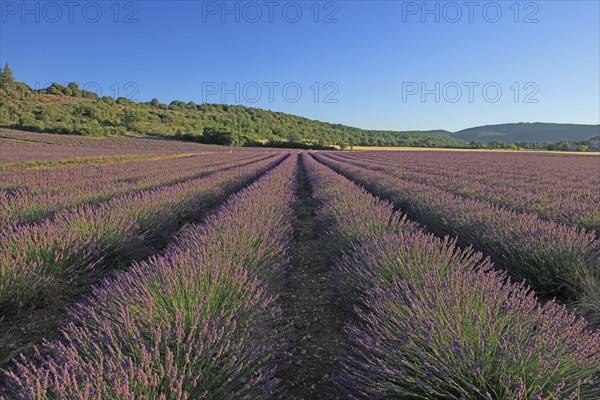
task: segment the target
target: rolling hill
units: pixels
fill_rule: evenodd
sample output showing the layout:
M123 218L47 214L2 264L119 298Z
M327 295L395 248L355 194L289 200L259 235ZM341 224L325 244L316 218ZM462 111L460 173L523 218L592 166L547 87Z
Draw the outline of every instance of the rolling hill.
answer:
M324 148L332 145L392 146L437 147L464 147L469 144L440 131L432 132L365 130L340 124L335 124L313 120L289 114L237 105L215 104L196 104L192 102L173 101L166 105L156 100L137 103L125 98L99 97L94 93L80 89L76 83L63 86L55 83L45 89L33 90L23 82L9 82L0 91L0 126L31 131L96 136L132 134L148 134L187 139L204 143L240 146L256 145L281 146L299 145Z
M451 135L457 139L469 142L472 141L480 141L486 144L493 141L508 143L520 142L553 143L563 140L574 141L580 141L587 140L600 135L600 125L565 124L551 123L537 123L513 123L475 127L455 132Z
M94 93L80 89L76 83L63 86L55 83L44 89L34 90L24 83L12 80L4 83L0 89L0 126L31 131L96 136L134 134L174 137L206 143L239 146L251 146L331 148L331 146L391 146L451 148L468 147L471 141L484 143L499 142L507 144L519 142L542 143L555 143L565 139L571 142L585 141L600 136L600 125L557 124L551 123L513 123L475 127L452 133L446 130L414 131L368 130L344 125L318 121L289 114L238 105L214 104L196 104L192 102L173 101L168 104L161 103L158 99L137 103L125 98L99 97Z

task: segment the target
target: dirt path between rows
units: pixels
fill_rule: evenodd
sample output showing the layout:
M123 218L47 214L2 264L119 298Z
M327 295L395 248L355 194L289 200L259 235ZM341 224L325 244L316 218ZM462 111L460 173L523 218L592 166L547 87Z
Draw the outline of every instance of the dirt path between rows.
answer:
M311 196L302 165L300 162L298 171L299 185L299 202L296 210L297 224L295 228L295 245L293 251L294 263L287 286L283 288L280 299L284 312L284 316L292 325L293 332L292 362L291 367L280 376L285 389L283 399L337 399L331 381L332 375L337 369L336 357L340 354L341 346L345 338L344 327L346 318L330 279L330 267L325 260L322 247L315 231L315 214L318 203Z

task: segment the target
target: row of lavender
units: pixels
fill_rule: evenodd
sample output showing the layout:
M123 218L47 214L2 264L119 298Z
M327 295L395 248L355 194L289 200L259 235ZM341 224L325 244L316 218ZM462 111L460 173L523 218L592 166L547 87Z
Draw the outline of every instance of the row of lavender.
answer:
M59 210L86 204L94 205L120 195L129 195L135 192L154 189L168 185L172 185L203 176L225 168L242 166L268 157L268 155L249 157L239 153L229 155L207 155L158 161L149 161L107 165L97 168L89 167L61 168L39 171L23 171L0 174L4 188L0 193L0 228L5 228L9 226L35 222L50 217Z
M597 399L600 395L600 330L593 333L586 330L586 322L552 302L542 305L523 284L512 283L502 274L494 271L489 261L471 250L460 250L452 240L435 237L393 210L393 205L376 198L350 181L306 155L302 157L313 194L322 204L317 215L328 228L324 243L335 257L335 282L347 304L354 305L355 319L346 328L350 340L341 358L341 368L336 381L344 399L426 398L483 399Z
M72 308L69 322L63 329L64 340L48 342L34 359L23 358L12 371L4 371L7 381L3 395L9 398L33 399L52 398L85 399L216 399L269 398L279 389L275 371L287 362L286 330L274 294L281 285L289 264L288 251L292 237L293 205L295 201L297 156L293 156L234 197L203 225L191 227L163 256L136 264L127 272L98 286L89 298Z
M589 186L597 180L598 155L572 155L540 153L498 152L446 151L442 152L436 151L423 152L405 151L403 152L372 152L354 153L350 156L358 158L388 162L398 167L399 171L433 173L450 176L470 176L472 179L493 185L507 183L519 188L533 190L544 194L544 188L549 191L558 195L565 194L580 197L589 191Z
M0 315L7 317L18 316L33 307L70 301L100 276L111 270L152 253L165 246L184 223L196 221L222 202L229 195L239 190L281 162L288 155L278 154L244 167L221 170L207 176L152 190L119 197L97 206L84 206L58 212L52 220L46 220L38 224L21 226L0 232Z
M148 136L142 137L125 136L103 137L91 137L80 135L69 135L29 132L0 128L0 146L2 150L0 157L0 162L34 162L79 158L142 155L192 153L211 152L222 152L229 151L228 147L215 146Z
M496 266L507 271L515 281L525 280L541 296L548 298L555 296L572 305L593 324L600 324L600 241L593 232L548 221L544 221L534 214L517 213L487 202L463 198L431 186L404 180L383 172L367 169L317 153L316 158L352 180L364 186L373 193L391 201L415 220L440 237L447 235L458 238L459 245L466 247L471 246L490 257Z
M186 154L157 156L150 159L127 161L113 160L103 164L77 164L65 167L57 166L50 168L28 169L20 169L0 171L0 190L5 191L10 195L25 193L30 194L53 193L77 189L87 186L107 184L119 180L137 180L146 179L162 171L175 172L175 167L179 165L186 169L195 168L201 163L214 164L226 161L237 156L242 157L251 157L252 154L237 153Z
M441 152L426 154L411 152L381 152L352 155L340 155L344 159L362 167L379 170L409 181L431 185L465 198L471 198L495 203L513 211L534 213L546 220L582 227L600 232L600 213L597 206L600 199L600 188L597 184L600 180L600 161L597 156L558 156L523 154L507 154L463 152L458 154L450 152Z

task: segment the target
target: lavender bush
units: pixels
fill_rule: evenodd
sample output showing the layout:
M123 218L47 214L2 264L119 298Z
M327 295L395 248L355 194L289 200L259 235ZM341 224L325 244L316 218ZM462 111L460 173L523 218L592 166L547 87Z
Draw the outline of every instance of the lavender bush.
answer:
M455 268L447 269L431 268L420 273L419 279L398 280L384 288L376 287L363 300L367 311L356 309L361 322L350 326L348 330L352 343L342 362L342 371L338 379L339 385L349 398L380 399L403 397L418 398L475 399L597 399L600 395L600 332L586 332L586 322L551 301L541 306L533 294L521 284L509 283L498 273Z
M357 320L347 327L350 342L341 358L340 372L335 379L343 398L362 399L416 398L485 399L548 399L567 398L596 399L600 393L600 332L587 332L587 322L552 301L542 305L524 284L511 283L502 273L495 272L487 259L469 249L462 251L448 238L440 239L397 216L395 226L379 232L368 229L374 216L389 210L387 204L381 202L379 208L366 198L364 191L333 171L305 156L304 161L316 195L324 204L319 211L323 219L333 221L326 235L346 237L347 225L366 224L366 228L352 227L352 231L366 234L353 236L351 245L339 248L335 282L339 284L349 302L355 304ZM351 218L340 218L335 212L340 189L345 194L342 209L358 214Z
M460 246L471 246L489 256L497 267L504 269L517 281L526 280L541 295L547 298L557 296L577 307L579 313L587 317L594 324L600 323L599 315L600 305L597 294L600 290L600 241L593 232L542 220L534 214L525 214L513 212L489 203L459 197L433 187L400 179L382 172L372 171L317 154L317 159L363 185L372 192L391 200L411 217L439 236L450 235L458 238Z
M56 168L47 170L13 171L0 171L0 227L4 227L37 222L44 218L52 217L57 211L82 205L95 205L113 198L142 191L147 191L180 183L205 176L223 169L244 166L269 157L265 155L245 156L239 153L231 154L206 155L164 160L111 164L93 167Z
M197 399L270 398L278 389L274 371L286 362L286 326L282 323L279 309L269 288L284 278L291 238L297 157L289 159L238 195L232 197L205 225L193 227L163 256L135 265L116 279L105 281L90 298L72 308L70 322L63 330L64 340L46 343L33 359L23 357L12 371L4 371L7 379L4 395L13 398L32 399L49 398L94 399ZM273 224L255 224L265 214L273 219Z
M462 250L456 246L456 242L447 237L442 239L415 229L405 229L399 232L388 232L377 236L360 238L348 251L344 252L335 266L336 276L339 286L346 294L347 301L351 304L366 295L372 287L388 287L397 279L420 280L420 274L427 270L434 268L443 271L450 269L473 270L491 270L492 266L488 259L484 259L481 253L475 253L470 249Z
M183 223L203 217L206 212L225 200L226 196L248 184L281 161L286 155L276 155L245 168L225 170L211 175L152 191L119 197L97 207L86 206L57 213L55 218L40 225L26 226L5 231L0 237L0 315L17 315L23 310L53 301L51 295L61 293L64 298L71 299L106 271L129 262L165 245Z
M598 171L598 161L596 156L561 156L544 154L516 153L442 152L418 153L410 152L369 152L365 153L329 155L339 161L348 161L357 166L387 173L405 180L437 187L461 197L487 201L517 212L535 213L543 219L600 231L600 213L597 209L600 193L596 187L599 178Z

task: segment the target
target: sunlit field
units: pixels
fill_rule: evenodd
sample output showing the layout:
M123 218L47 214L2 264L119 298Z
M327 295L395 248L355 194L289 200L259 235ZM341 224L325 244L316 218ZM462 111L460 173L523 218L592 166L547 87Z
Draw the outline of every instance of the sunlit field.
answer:
M406 1L296 1L77 1L1 0L0 5L0 400L600 400L600 18L600 1Z
M95 140L9 131L4 134L16 143L2 164L0 194L0 339L4 394L10 398L130 398L132 393L148 398L220 398L238 395L284 397L282 382L292 379L290 365L304 365L303 379L318 380L323 368L329 373L332 388L344 398L376 398L383 389L392 396L487 396L493 398L599 398L600 314L598 156L510 152L391 151L317 152L228 148L191 143L140 138L104 139L104 147L93 146Z

